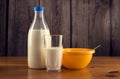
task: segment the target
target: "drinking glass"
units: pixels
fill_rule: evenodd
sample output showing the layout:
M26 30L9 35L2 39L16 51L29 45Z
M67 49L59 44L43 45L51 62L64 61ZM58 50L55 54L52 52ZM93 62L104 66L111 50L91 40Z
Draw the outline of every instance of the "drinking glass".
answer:
M45 58L46 68L48 72L60 72L61 71L62 59L63 46L62 43L62 35L46 35L44 41L45 39L44 43L45 41L45 51L46 55Z

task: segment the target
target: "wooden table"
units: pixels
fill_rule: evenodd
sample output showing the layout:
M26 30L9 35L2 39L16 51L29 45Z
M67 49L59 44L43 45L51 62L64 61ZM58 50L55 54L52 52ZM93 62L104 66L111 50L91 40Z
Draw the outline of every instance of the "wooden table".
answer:
M49 73L45 71L47 70L36 70L28 69L27 64L27 58L25 57L0 57L0 79L120 79L120 57L94 57L92 61L87 68L80 70L70 70L63 68L61 73Z

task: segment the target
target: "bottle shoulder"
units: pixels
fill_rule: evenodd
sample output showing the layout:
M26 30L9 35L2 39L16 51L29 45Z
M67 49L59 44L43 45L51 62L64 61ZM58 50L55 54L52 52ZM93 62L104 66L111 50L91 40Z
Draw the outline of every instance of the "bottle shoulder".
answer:
M35 22L33 21L30 27L30 29L37 29L35 30L39 29L38 30L42 29L45 30L49 30L48 25L44 22L45 23L39 22Z

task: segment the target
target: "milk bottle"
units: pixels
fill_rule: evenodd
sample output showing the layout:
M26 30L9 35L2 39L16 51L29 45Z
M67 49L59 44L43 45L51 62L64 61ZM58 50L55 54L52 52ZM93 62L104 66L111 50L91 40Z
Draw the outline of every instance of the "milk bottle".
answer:
M49 29L44 19L44 14L43 16L44 8L43 6L35 6L34 8L35 16L34 14L34 19L29 30L28 35L28 67L31 68L36 69L40 69L45 68L45 58L44 43L44 36L46 35L50 35Z

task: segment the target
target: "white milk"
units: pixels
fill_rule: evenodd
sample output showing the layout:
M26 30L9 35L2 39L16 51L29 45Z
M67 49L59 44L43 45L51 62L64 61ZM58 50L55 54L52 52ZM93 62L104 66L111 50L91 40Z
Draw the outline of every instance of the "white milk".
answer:
M45 68L45 58L44 43L44 35L50 35L49 30L29 30L28 37L28 67L31 68Z
M45 48L46 54L46 62L47 70L59 70L60 69L62 64L61 65L62 61L62 56L63 48L61 47L52 47L50 48Z

